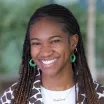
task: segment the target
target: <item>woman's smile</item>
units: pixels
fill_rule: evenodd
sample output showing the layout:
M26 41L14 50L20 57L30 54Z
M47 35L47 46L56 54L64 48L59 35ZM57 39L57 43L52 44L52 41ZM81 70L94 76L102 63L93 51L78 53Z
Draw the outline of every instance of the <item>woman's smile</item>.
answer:
M44 67L50 67L54 65L55 65L55 64L57 60L57 58L50 60L41 60L40 62L43 68Z

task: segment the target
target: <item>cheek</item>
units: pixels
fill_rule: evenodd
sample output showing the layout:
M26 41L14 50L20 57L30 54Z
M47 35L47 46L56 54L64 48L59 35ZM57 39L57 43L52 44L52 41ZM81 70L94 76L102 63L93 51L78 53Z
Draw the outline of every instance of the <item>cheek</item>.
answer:
M70 53L70 48L69 44L62 44L56 48L55 49L57 53L58 53L65 58L69 57L71 52Z
M71 51L70 49L70 45L69 44L65 46L64 47L64 56L67 60L67 57L69 59Z
M31 56L34 60L35 59L39 52L39 49L37 49L33 47L31 47Z

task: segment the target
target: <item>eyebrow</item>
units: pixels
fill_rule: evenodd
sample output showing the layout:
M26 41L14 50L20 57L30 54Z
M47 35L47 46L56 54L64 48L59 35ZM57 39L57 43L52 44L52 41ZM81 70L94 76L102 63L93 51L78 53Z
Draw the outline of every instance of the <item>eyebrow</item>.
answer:
M37 38L33 38L29 40L38 40L39 42L39 39Z
M48 39L50 39L60 37L58 38L63 38L59 35L55 36L53 36Z
M58 35L56 36L49 37L49 39L55 38L60 37L58 38L62 38L62 37ZM37 38L33 38L30 40L38 40L39 42L39 39Z

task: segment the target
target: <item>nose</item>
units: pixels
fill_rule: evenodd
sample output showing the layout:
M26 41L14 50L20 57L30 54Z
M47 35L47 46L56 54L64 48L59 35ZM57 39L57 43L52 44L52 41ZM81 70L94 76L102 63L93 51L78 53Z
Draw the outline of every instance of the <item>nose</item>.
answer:
M50 46L44 45L46 46L42 46L40 50L39 56L42 58L46 58L51 56L53 52L52 48Z

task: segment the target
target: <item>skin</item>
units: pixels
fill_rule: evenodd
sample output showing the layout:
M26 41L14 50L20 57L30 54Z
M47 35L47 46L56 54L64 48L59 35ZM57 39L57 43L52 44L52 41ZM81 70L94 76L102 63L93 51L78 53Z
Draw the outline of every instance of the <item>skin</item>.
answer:
M35 23L35 24L31 26L30 30L30 34L31 52L31 56L33 60L41 70L42 72L42 86L46 88L51 90L55 90L59 91L61 90L65 90L71 87L75 84L74 81L73 77L72 64L70 63L69 58L71 54L74 50L75 49L75 45L77 45L78 41L78 35L76 34L72 36L70 36L70 39L68 32L63 31L63 25L59 23L56 23L53 21L48 20L50 19L44 18ZM52 63L48 64L48 65L43 63L44 60L45 62L50 60L54 60L54 59L56 60Z

